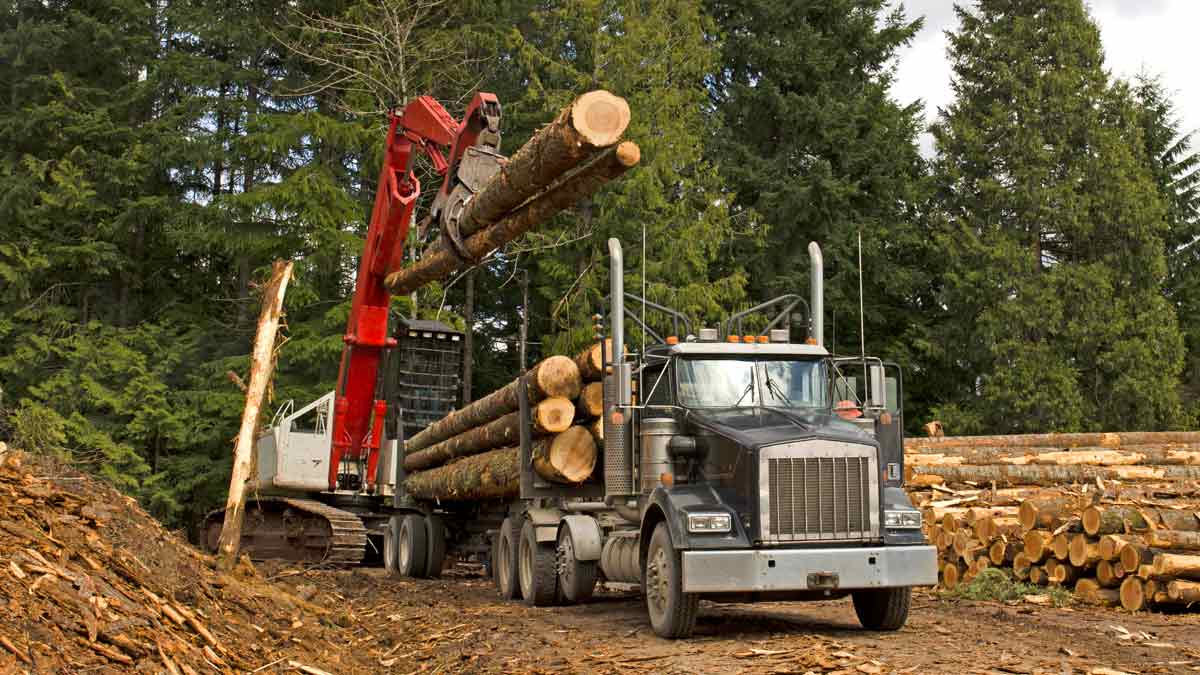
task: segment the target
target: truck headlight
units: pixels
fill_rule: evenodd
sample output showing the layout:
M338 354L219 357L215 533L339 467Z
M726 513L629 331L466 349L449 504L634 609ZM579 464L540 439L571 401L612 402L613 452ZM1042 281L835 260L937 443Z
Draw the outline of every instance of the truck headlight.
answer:
M922 525L922 516L920 512L915 510L885 510L884 515L884 527L890 529L919 529Z
M726 513L690 513L688 516L688 530L692 533L730 532L731 528L731 516Z

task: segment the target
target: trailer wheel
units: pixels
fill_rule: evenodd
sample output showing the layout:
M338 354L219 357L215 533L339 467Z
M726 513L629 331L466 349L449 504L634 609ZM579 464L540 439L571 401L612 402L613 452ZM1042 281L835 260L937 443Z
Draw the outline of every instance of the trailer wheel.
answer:
M413 514L407 514L402 517L399 530L398 543L398 558L397 567L399 572L403 577L418 578L425 576L428 552L428 541L425 522L421 515Z
M518 565L521 591L525 604L532 606L546 606L554 604L557 597L557 573L555 563L556 546L537 542L535 527L532 522L527 520L521 531Z
M520 599L521 593L517 570L518 533L513 519L506 517L502 523L500 529L495 538L491 563L495 583L502 599L509 600Z
M427 530L427 554L425 575L429 578L436 578L440 577L444 564L446 549L446 533L444 523L440 516L432 514L425 518Z
M384 528L383 557L383 562L385 570L391 575L395 575L399 574L398 563L399 556L398 545L400 533L400 529L402 517L398 515L392 515Z
M584 602L592 597L597 577L597 565L595 561L581 561L576 558L574 542L569 528L563 526L557 539L556 562L559 589L566 602L571 603Z
M671 639L689 637L693 631L698 613L699 595L682 591L682 555L673 546L667 524L661 521L656 526L649 544L643 577L643 586L648 613L653 630L661 637Z
M852 597L854 607L861 624L868 630L895 631L904 626L907 620L911 603L911 588L907 587L854 591Z

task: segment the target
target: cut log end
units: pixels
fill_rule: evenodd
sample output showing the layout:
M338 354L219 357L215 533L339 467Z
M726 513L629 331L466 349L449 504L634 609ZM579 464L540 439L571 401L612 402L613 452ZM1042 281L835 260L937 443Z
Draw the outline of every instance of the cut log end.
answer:
M571 119L573 127L587 142L596 147L607 147L617 142L624 133L631 118L630 109L627 102L622 98L603 90L594 90L577 98L571 108Z
M588 479L593 473L598 455L595 441L590 431L583 426L575 426L536 447L534 451L538 473L548 480L565 483L580 483Z
M544 400L537 405L534 410L536 418L534 422L536 428L547 433L560 433L570 428L574 416L575 408L571 401L565 398L555 397Z
M1142 580L1135 577L1127 577L1121 584L1119 592L1121 606L1128 611L1139 611L1145 608L1146 604L1146 598Z
M569 399L574 399L579 395L581 387L581 380L577 366L569 357L556 355L546 359L538 365L534 373L537 388L548 397L561 397Z

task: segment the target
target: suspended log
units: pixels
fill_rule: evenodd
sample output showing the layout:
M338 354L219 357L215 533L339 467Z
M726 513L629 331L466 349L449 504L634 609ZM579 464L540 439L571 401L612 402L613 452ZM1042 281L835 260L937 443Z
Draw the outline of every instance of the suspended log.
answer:
M1127 576L1120 585L1119 594L1122 607L1128 611L1141 611L1147 607L1147 600L1144 587L1144 581L1134 576Z
M1153 556L1153 571L1155 576L1162 578L1177 578L1200 579L1200 555L1194 555L1171 553L1158 553Z
M1145 544L1152 547L1163 549L1195 551L1200 551L1200 532L1169 530L1152 530L1143 535Z
M413 496L419 499L450 501L475 501L516 497L520 487L520 448L503 448L461 458L444 466L412 474L405 480L404 487ZM552 438L539 439L533 446L534 469L543 479L556 482L581 482L589 477L595 465L596 449L590 433L580 427L574 427Z
M464 238L498 222L515 209L544 190L572 169L599 151L618 142L628 126L631 117L628 105L624 99L603 90L595 90L582 95L561 111L553 121L535 132L529 141L504 162L499 170L466 205L459 220L459 233ZM445 245L439 241L431 246L426 256L443 249Z
M603 394L603 384L599 382L590 382L584 386L577 400L577 411L579 416L585 419L596 418L602 416L604 403Z
M1035 485L1046 486L1093 482L1097 479L1106 480L1187 480L1192 481L1200 479L1200 466L1118 466L1112 467L1090 466L1047 466L1037 465L1015 466L993 465L934 466L922 468L922 472L939 475L950 483L994 483L1002 485Z
M1126 445L1142 445L1172 443L1185 443L1200 444L1200 432L1132 432L1110 433L1072 433L953 437L949 436L908 439L905 444L906 450L951 448L986 447L1049 447L1066 448L1096 446L1111 448Z
M1181 603L1193 603L1200 602L1200 584L1192 581L1178 580L1172 580L1167 584L1166 591L1168 597L1172 602Z
M517 411L519 407L518 390L520 377L506 386L458 410L452 412L412 437L405 444L406 454L421 450L461 434L473 428L482 426L507 414ZM573 399L578 396L581 386L578 368L570 358L562 356L551 356L538 363L526 373L530 402L535 403L546 398L559 397Z
M1068 559L1073 566L1081 568L1089 568L1095 566L1102 558L1099 549L1099 545L1089 540L1087 536L1083 534L1077 534L1070 539Z
M476 454L490 449L509 446L520 442L520 412L512 412L484 425L472 428L447 440L406 455L403 462L404 470L411 472L426 470L443 464L454 458ZM530 414L531 432L536 435L557 434L570 428L575 412L575 404L568 399L554 396L531 406Z
M604 339L603 348L607 353L602 354L602 345L599 341L576 355L574 359L580 370L581 374L585 381L598 381L602 378L604 363L611 365L613 362L612 343L611 339ZM627 347L623 351L628 354Z
M1120 591L1110 588L1102 588L1096 579L1082 578L1075 583L1074 590L1075 598L1079 601L1089 605L1109 607L1114 607L1120 605Z
M606 184L640 162L640 149L633 142L622 142L616 146L603 151L530 201L506 215L504 219L468 237L464 242L465 252L474 259L478 260L562 211L591 196ZM388 275L384 283L392 294L406 294L433 281L445 278L467 264L454 252L439 248L422 257L418 262Z
M591 476L595 467L597 456L597 448L591 432L582 426L574 426L550 439L541 440L533 444L533 459L534 467L539 475L547 480L558 483L571 484L581 483Z
M1024 500L1018 510L1018 516L1021 527L1026 531L1039 528L1053 530L1059 527L1076 514L1081 505L1081 498L1069 495L1058 495L1052 497Z

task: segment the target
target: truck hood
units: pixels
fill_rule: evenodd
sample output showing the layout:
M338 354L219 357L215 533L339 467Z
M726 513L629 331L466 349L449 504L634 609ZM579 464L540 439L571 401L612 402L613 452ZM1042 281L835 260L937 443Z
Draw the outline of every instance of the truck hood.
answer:
M701 428L729 439L746 448L756 450L766 446L818 437L841 441L872 445L877 445L873 436L861 430L855 425L827 411L779 408L775 407L739 407L732 408L693 410L689 411L689 419Z

